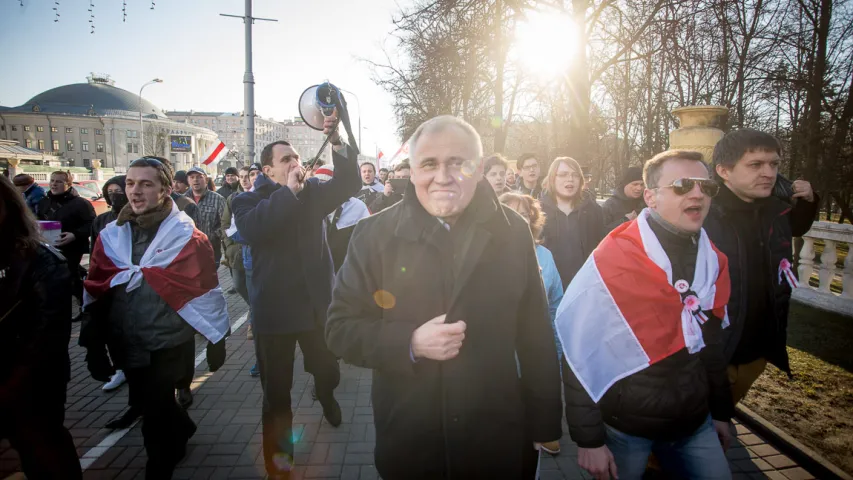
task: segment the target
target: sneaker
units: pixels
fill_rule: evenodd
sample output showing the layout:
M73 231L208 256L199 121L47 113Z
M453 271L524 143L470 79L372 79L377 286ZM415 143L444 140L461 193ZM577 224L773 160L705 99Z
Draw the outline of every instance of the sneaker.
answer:
M137 418L141 417L141 409L137 407L130 407L125 413L114 418L105 425L106 428L115 430L129 428Z
M250 373L249 371L251 377L259 377L260 375L260 371L258 367L258 365L257 363L253 365L254 366L250 369Z
M554 455L558 455L560 452L560 446L559 441L554 441L550 442L546 442L541 445L541 449L547 453Z
M228 289L226 293L230 295L237 293L235 288L231 287L233 288Z
M251 340L250 341L254 339L254 336L251 323L249 324L247 328L247 340Z
M108 392L112 391L118 388L126 382L126 377L122 370L117 370L115 374L110 377L110 381L104 384L102 388L103 391Z

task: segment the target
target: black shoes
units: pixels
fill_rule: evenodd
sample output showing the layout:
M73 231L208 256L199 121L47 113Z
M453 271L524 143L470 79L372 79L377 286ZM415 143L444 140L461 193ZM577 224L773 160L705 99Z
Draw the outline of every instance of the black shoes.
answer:
M321 399L320 402L323 408L323 414L328 423L337 428L342 423L342 414L340 406L334 397L331 396L327 399Z
M191 391L188 387L183 389L178 389L177 396L177 400L179 404L182 408L186 410L192 405L193 401L193 396Z
M114 418L105 425L106 428L115 430L118 429L125 429L130 427L136 419L141 416L141 410L137 407L130 407L125 413Z

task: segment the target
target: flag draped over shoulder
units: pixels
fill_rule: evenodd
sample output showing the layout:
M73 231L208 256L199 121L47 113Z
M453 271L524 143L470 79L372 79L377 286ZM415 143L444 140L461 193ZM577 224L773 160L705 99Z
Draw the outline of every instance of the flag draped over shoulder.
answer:
M126 284L126 290L130 292L140 286L143 278L160 297L197 331L214 343L218 343L225 335L229 327L227 304L220 288L211 245L204 233L195 228L193 221L173 204L171 213L161 224L153 240L146 250L138 265L132 263L132 236L130 223L126 223L120 226L114 221L108 224L100 233L91 255L89 272L84 284L84 308L105 294L112 288Z
M728 327L727 305L730 293L730 281L726 256L714 247L703 229L700 234L694 279L673 279L671 262L648 224L649 209L645 209L634 221L623 224L607 236L592 253L568 287L557 313L555 324L568 364L594 402L598 402L615 382L654 364L685 348L691 353L696 353L704 347L700 325L709 319L704 312L711 312Z

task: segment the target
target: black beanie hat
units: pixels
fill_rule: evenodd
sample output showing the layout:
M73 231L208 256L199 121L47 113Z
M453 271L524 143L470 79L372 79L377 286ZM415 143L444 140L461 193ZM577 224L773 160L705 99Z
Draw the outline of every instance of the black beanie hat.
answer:
M628 184L638 180L643 181L643 171L642 167L629 167L625 172L618 186L619 190L623 189Z
M121 175L113 177L106 182L103 186L102 191L103 197L108 205L112 206L111 201L108 194L108 187L113 184L120 186L124 192L126 185L126 176Z
M229 167L224 171L224 175L228 175L230 174L235 175L239 175L238 169L235 167Z

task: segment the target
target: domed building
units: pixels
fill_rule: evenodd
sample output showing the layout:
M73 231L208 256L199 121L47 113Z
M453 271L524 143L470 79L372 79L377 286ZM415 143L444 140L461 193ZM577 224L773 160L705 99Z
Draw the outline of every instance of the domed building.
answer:
M198 164L219 140L215 131L203 127L170 120L160 108L136 94L115 86L109 76L92 74L85 83L65 85L42 92L18 107L0 107L0 139L13 140L23 147L60 158L64 166L91 167L94 160L99 160L102 167L113 168L118 172L124 172L130 162L142 156L144 143L144 154L169 158L176 170L185 169ZM143 130L140 132L140 111Z

